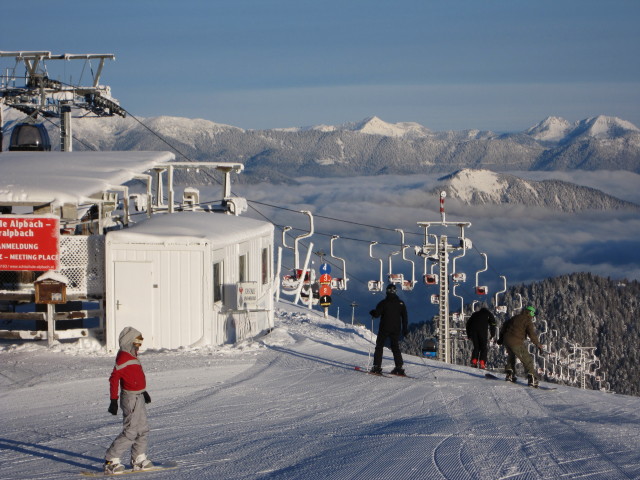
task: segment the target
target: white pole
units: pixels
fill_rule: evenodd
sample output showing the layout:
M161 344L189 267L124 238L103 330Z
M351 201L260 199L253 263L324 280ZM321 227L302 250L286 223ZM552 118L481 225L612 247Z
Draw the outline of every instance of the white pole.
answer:
M47 333L48 346L49 348L53 346L55 342L55 305L50 303L47 306L47 313L48 335Z
M294 304L297 304L300 299L300 293L303 286L305 277L308 270L308 266L313 247L313 243L310 243L308 249L304 265L300 279L299 284L296 291L296 295L294 300ZM312 300L311 297L312 293L310 290L310 300ZM312 306L312 303L309 304Z
M281 281L281 273L282 251L282 247L278 247L277 265L276 274L274 280L274 284L276 288L276 295L275 299L276 303L279 302L280 295Z

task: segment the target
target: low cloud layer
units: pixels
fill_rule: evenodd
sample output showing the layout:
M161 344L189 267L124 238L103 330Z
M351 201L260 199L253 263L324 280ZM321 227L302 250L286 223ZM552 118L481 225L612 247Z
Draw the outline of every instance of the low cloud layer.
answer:
M393 229L403 229L405 233L406 259L414 261L417 285L412 292L401 292L413 311L413 321L425 320L434 313L428 299L437 288L421 283L425 268L423 259L415 255L413 247L423 245L424 232L416 222L441 220L438 197L427 193L436 186L439 175L412 175L347 178L302 178L299 185L237 185L234 192L251 200L295 210L310 210L314 215L316 234L303 243L313 242L313 252L323 251L328 255L325 259L334 263L334 275L341 275L336 261L329 258L331 234L341 236L334 244L335 255L346 258L348 275L351 279L348 292L334 292L334 306L341 306L344 316L350 316L350 303L355 301L367 311L382 298L380 294L372 297L366 286L367 281L379 279L379 261L369 257L369 241L380 242L373 247L375 256L383 259L385 281L391 255L392 271L411 278L411 264L392 252L400 251L401 235ZM479 273L478 285L488 285L490 300L502 286L501 274L506 276L508 284L527 283L553 276L585 271L616 279L640 279L640 219L635 211L563 213L518 205L484 206L464 206L453 198L446 198L446 221L472 223L463 233L473 241L473 248L456 261L456 270L467 273L467 281L455 290L465 304L488 298L475 295L476 272L484 268L483 252L488 255L489 270ZM553 178L596 188L622 199L640 203L640 176L629 172L516 172L520 177L539 180ZM308 218L303 214L251 203L264 217L251 210L249 216L266 218L278 225L292 225L294 236L308 231ZM459 227L433 228L428 233L447 235L450 244L458 244ZM293 252L285 248L283 252L283 269L293 268ZM315 268L321 261L320 257L312 255ZM460 309L456 299L451 306L453 311ZM281 232L276 230L276 241L280 244ZM304 250L299 257L304 260Z

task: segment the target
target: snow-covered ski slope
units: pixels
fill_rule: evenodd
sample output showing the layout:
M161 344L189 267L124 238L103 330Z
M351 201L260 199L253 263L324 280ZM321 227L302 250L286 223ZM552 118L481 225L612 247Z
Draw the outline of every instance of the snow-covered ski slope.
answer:
M148 408L152 428L149 458L180 463L177 470L144 474L147 479L382 479L640 479L640 398L562 387L550 392L484 379L481 371L405 356L407 372L416 378L378 377L356 373L353 366L367 364L371 336L369 332L290 304L282 304L275 330L267 336L235 346L144 352L141 356L152 401ZM58 347L53 353L41 345L2 343L0 349L0 479L78 479L80 471L101 466L105 450L121 429L121 418L108 415L108 378L115 358L90 341ZM386 370L393 365L387 350L384 363Z

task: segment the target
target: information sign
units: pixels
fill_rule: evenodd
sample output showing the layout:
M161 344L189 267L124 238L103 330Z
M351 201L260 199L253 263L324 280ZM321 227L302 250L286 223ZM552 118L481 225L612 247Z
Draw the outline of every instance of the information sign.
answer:
M320 285L319 291L319 295L322 297L323 296L330 296L332 292L330 285Z
M59 219L55 217L0 215L0 270L48 271L59 269Z
M66 284L52 279L44 279L46 280L36 281L34 285L35 287L35 303L40 304L62 304L66 303Z
M258 293L258 282L239 282L237 285L237 307L239 310L248 309L254 309L257 307Z
M319 268L319 272L322 274L330 274L331 272L331 266L327 263L323 263Z
M330 306L332 301L331 296L321 296L319 300L319 304L324 307Z

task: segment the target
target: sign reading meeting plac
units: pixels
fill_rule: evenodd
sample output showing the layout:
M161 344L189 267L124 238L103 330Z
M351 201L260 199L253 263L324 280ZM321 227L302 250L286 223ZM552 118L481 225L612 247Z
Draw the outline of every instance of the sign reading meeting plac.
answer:
M59 221L58 217L40 216L24 216L0 215L0 270L15 270L40 271L57 270L59 266Z

